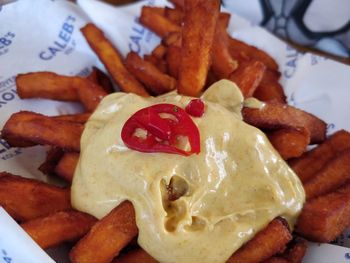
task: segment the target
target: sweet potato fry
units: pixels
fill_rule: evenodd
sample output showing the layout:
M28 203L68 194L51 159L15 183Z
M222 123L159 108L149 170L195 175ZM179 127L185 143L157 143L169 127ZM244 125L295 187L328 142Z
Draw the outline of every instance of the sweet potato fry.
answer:
M274 131L267 132L267 136L274 147L279 153L284 160L287 160L294 157L298 157L303 154L306 150L310 142L310 134L308 130L302 127L295 128L290 128L281 129Z
M175 45L169 45L168 48L166 56L166 58L168 69L167 67L170 76L174 77L176 79L178 78L178 74L181 61L181 48Z
M350 148L337 155L331 160L320 170L310 179L304 183L304 187L307 199L309 199L322 195L326 194L335 190L343 185L347 181L350 179Z
M170 45L175 45L181 47L182 37L180 32L172 32L170 33L162 39L162 43L167 46ZM231 15L228 13L221 12L220 14L219 12L219 18L221 22L221 23L225 29L228 27ZM182 13L182 20L183 18L183 11Z
M69 182L73 182L72 181L74 175L75 169L77 165L79 158L79 154L77 153L65 153L59 161L57 165L54 170L56 175L57 175Z
M99 104L100 102L107 94L100 86L93 84L92 84L89 89L80 89L78 90L79 98L82 104L83 104L87 111L91 112L95 110Z
M265 66L262 62L258 61L252 61L250 62L240 63L238 69L233 72L229 77L229 79L237 84L245 98L252 97L255 91L259 85L263 77L265 70Z
M72 114L64 115L52 116L51 118L55 120L68 121L79 123L83 124L87 122L87 121L91 115L91 113L81 113L79 114Z
M143 59L148 62L152 64L157 67L157 65L159 61L155 56L151 55L145 54Z
M162 43L166 46L174 45L180 47L181 47L182 43L182 38L181 33L177 32L173 32L171 33L170 33L165 37L162 39Z
M277 218L272 221L262 230L255 235L254 238L249 241L232 255L228 260L227 263L253 263L260 262L269 258L275 254L283 251L286 245L292 238L292 236L289 230L288 225L282 218Z
M97 221L94 217L85 213L80 212L73 210L67 210L65 211L60 211L46 216L31 220L21 224L21 226L42 249L44 249L55 246L67 241L74 241L78 239L87 233L90 229Z
M157 12L151 7L147 6L143 6L142 8L141 15L139 20L142 24L161 37L166 37L169 33L174 32L181 32L181 27L171 21L162 15Z
M184 9L185 4L185 0L170 0L171 3L176 7L182 9Z
M92 67L92 72L87 76L87 80L88 79L96 84L101 86L108 94L114 92L113 84L112 83L108 75L106 74L101 70L96 67Z
M159 263L155 259L151 257L148 253L141 249L135 249L122 256L115 259L112 263L155 263Z
M309 200L305 205L298 219L296 227L296 232L302 236L312 241L328 243L332 241L350 226L350 186L349 184L334 192Z
M44 98L57 100L70 101L78 101L79 99L77 91L82 85L85 90L86 86L90 86L90 81L79 77L75 77L61 76L51 72L38 72L34 73L20 74L16 76L16 83L18 96L23 99L30 98Z
M304 256L305 256L307 248L306 242L302 240L295 240L297 241L292 241L291 244L288 244L288 249L280 255L284 258L290 263L301 263Z
M145 54L143 59L148 62L152 64L154 66L162 73L167 74L167 66L165 60L166 59L159 59L152 55L149 55Z
M220 22L223 26L225 30L229 25L230 20L231 16L231 14L229 13L224 12L220 12L219 17Z
M220 16L216 26L215 35L212 48L212 63L211 68L216 76L216 77L220 79L224 78L228 78L230 74L236 70L238 66L238 61L232 58L228 48L228 36L226 30L227 16Z
M326 123L315 116L311 114L291 106L285 104L277 103L265 103L265 106L261 109L257 109L249 108L245 107L242 112L245 121L250 124L259 128L270 130L293 127L295 128L299 127L303 127L307 129L310 133L311 143L318 143L324 141L326 137Z
M216 82L219 81L219 80L211 70L208 73L205 86L205 89L209 87Z
M307 248L305 241L301 240L295 240L297 241L293 241L289 243L287 248L282 254L278 254L274 256L269 259L262 262L263 263L301 263L304 256L306 252Z
M6 140L12 147L23 146L22 141L29 142L33 145L47 145L56 146L68 151L80 151L80 139L84 126L81 124L68 121L55 120L55 119L36 113L26 111L22 111L12 115L6 123L2 131L2 138ZM19 142L19 145L16 143Z
M70 253L70 260L74 263L89 263L93 262L106 263L111 262L119 253L121 249L125 247L137 234L138 230L136 226L135 219L134 209L131 203L127 201L125 201L115 208L106 216L93 226L89 233L79 241Z
M163 59L165 56L167 51L167 47L162 44L160 44L154 48L152 52L152 55L158 59Z
M302 182L305 182L311 178L315 174L331 159L336 155L345 150L350 148L350 133L344 130L340 130L327 139L324 143L320 144L319 146L304 154L299 158L289 161L289 164L298 176Z
M239 40L238 40L231 37L229 39L229 46L230 52L233 57L234 58L239 60L241 59L237 58L237 54L238 54L242 57L246 57L263 62L269 69L276 71L278 70L278 65L274 59L269 55L265 52L253 46L247 44Z
M180 26L182 25L183 18L184 14L182 10L183 9L177 8L173 8L165 7L165 14L164 12L165 17L177 25Z
M0 204L16 221L24 221L47 215L54 212L71 208L70 201L70 189L62 188L31 179L27 179L20 176L16 176L5 172L0 172Z
M140 82L138 82L131 73L127 71L127 70L123 64L122 59L118 51L104 35L104 33L97 27L93 24L89 23L81 29L82 32L90 46L94 51L103 63L113 79L117 84L122 91L127 92L131 92L137 94L141 96L148 96L147 92Z
M93 111L97 106L103 97L108 94L99 86L87 79L75 76L63 76L50 72L37 72L35 73L19 74L16 78L17 91L20 98L43 98L66 101L80 101L88 111Z
M54 173L54 170L57 164L63 155L64 153L62 150L62 149L55 147L51 147L51 148L47 153L46 160L39 166L38 170L39 170L44 174L49 175Z
M126 61L126 66L129 71L151 91L155 94L162 94L166 92L170 91L176 88L176 80L168 75L161 72L154 66L150 62L145 61L134 52L130 52L127 56Z
M192 96L198 96L204 87L209 69L211 57L211 51L217 22L219 14L220 1L216 0L187 0L185 4L184 25L182 31L182 38L181 61L179 70L178 89L179 93Z
M273 101L283 103L287 102L286 101L286 97L283 89L280 83L279 84L279 79L280 75L279 72L271 70L272 69L266 69L266 70L260 84L255 91L253 96L258 99L262 101Z

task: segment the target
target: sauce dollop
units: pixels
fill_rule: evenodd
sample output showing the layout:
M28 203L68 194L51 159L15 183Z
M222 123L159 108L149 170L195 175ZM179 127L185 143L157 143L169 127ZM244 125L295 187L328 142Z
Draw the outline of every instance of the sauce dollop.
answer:
M177 154L157 153L144 153L132 150L125 146L120 136L123 125L130 116L142 108L161 103L171 103L184 109L193 98L179 95L174 92L158 97L143 98L133 94L117 93L105 97L87 123L81 141L81 154L72 185L72 203L75 208L101 218L124 200L129 200L133 203L136 213L136 222L139 229L138 244L160 262L171 263L180 262L223 263L240 247L273 219L278 216L284 217L292 228L304 202L304 191L298 178L274 149L261 131L243 122L240 111L243 104L243 98L236 85L231 82L223 80L216 83L205 92L201 98L207 106L202 117L193 119L200 132L201 153L185 157Z

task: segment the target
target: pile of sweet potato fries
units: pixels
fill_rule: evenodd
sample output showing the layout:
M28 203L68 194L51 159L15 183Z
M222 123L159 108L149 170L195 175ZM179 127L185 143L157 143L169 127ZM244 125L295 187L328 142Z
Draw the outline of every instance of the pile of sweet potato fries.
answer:
M87 24L81 30L87 41L104 65L113 80L122 91L135 93L141 96L159 95L175 89L181 94L197 96L214 82L223 78L234 81L240 88L245 98L254 97L265 102L266 106L261 109L243 108L243 115L246 122L263 130L275 148L301 179L306 192L307 200L292 234L284 219L276 218L228 259L228 263L245 262L301 262L307 247L300 237L319 242L331 242L350 225L350 141L350 132L340 131L326 139L326 123L310 114L286 104L286 98L279 82L280 73L276 62L265 52L231 37L227 33L230 14L220 12L220 0L172 0L174 8L143 6L139 22L161 37L161 42L150 54L142 57L131 51L124 59L102 31L93 24ZM85 113L49 117L38 113L23 111L13 114L3 128L1 135L12 147L29 147L37 145L50 146L46 160L38 169L49 176L59 176L67 181L68 186L63 188L4 172L0 173L0 204L43 249L69 241L74 244L69 256L72 262L120 263L133 262L143 263L157 262L134 243L138 234L133 206L130 202L125 201L100 220L72 208L70 201L70 186L79 157L81 135L86 121L102 99L114 90L109 77L95 67L89 77L63 76L48 72L38 72L17 75L16 81L18 94L22 99L39 98L81 102L85 109ZM320 144L311 151L306 151L309 144Z

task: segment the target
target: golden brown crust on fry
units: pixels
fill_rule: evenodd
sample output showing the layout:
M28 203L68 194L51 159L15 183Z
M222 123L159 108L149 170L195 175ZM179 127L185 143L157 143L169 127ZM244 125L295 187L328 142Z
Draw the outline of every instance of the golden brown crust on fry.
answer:
M12 147L23 146L21 142L23 141L32 143L32 145L47 145L56 146L68 151L80 151L80 138L84 128L82 124L66 121L57 120L41 114L26 111L22 111L12 115L6 123L2 131L2 138L6 140Z
M194 96L198 96L204 87L210 65L212 45L219 13L220 1L216 0L189 0L185 2L184 25L182 31L182 38L181 61L179 71L178 88L178 92L185 95Z
M264 64L262 62L258 61L250 61L252 62L248 62L240 63L240 64L237 70L234 71L229 77L229 79L237 84L245 98L252 97L255 91L259 85L264 75L265 70L266 68Z
M253 46L247 44L239 40L238 40L231 37L229 39L229 46L230 52L233 57L233 58L238 59L240 62L242 58L246 59L250 59L257 60L262 62L270 69L276 71L278 70L278 65L274 59L269 55L265 52Z
M44 174L49 175L54 173L54 170L57 164L63 155L64 153L60 148L56 147L51 147L51 148L47 153L45 161L39 166L38 170L39 170Z
M83 124L87 122L87 121L91 115L91 113L79 113L77 114L73 114L61 115L53 116L50 118L57 120L65 121L69 121Z
M220 12L219 17L220 22L225 29L229 26L230 18L231 18L231 14L229 13L224 12Z
M165 11L164 13L165 17L174 23L179 26L181 26L183 19L183 15L182 9L178 8L173 8L165 7Z
M56 175L57 175L69 182L72 182L75 170L76 167L79 159L79 153L65 153L59 161L54 170Z
M62 211L56 212L47 216L31 220L21 224L21 226L42 249L44 249L55 246L67 241L74 241L85 235L96 222L97 220L93 217L91 215L73 210Z
M284 93L284 91L280 83L279 82L280 73L267 68L265 71L264 75L259 85L255 91L253 95L256 98L262 101L273 101L282 103L286 103L286 97Z
M307 248L306 242L304 240L300 240L301 239L294 241L294 240L288 245L288 249L282 254L280 255L284 258L290 263L301 263L304 256L305 256Z
M144 60L134 52L130 52L127 56L126 61L126 65L127 69L153 93L158 95L176 89L176 80L172 77L159 71L154 65Z
M219 19L216 26L215 35L213 42L212 51L212 63L211 68L217 78L221 79L222 78L228 78L230 74L236 70L238 66L238 61L233 59L230 54L228 46L228 35L226 31L227 24L229 17L225 16L221 16L220 13Z
M293 127L295 128L299 127L303 127L307 129L310 133L311 143L316 143L324 141L326 137L326 123L315 116L311 114L286 104L276 103L266 103L262 109L244 108L242 111L243 116L245 121L250 124L259 128L270 130Z
M0 172L0 204L15 220L22 221L30 220L38 217L47 215L50 213L71 208L70 201L70 189L62 188L31 179L27 179L20 176L16 176L5 172Z
M20 98L42 98L66 101L80 101L88 111L93 111L102 99L102 98L108 94L99 86L87 79L76 76L64 76L56 74L52 72L34 72L36 73L19 74L16 78L17 91Z
M310 179L304 183L305 194L307 199L310 199L322 195L326 194L335 190L340 187L347 182L350 178L350 148L337 155L331 160L320 170Z
M305 241L298 239L299 240L294 240L289 243L287 248L282 254L278 254L260 263L301 263L304 256L306 252L307 248Z
M287 160L291 158L298 157L303 154L306 150L310 142L310 134L308 130L302 127L292 128L281 129L274 131L267 132L267 136L274 147L279 153L284 160Z
M97 67L93 66L91 72L86 78L98 85L99 85L104 89L106 93L110 94L110 93L114 92L113 84L112 83L108 75Z
M175 78L176 80L178 77L178 73L181 61L181 48L177 46L173 45L169 45L168 48L166 56L166 58L168 69L169 75Z
M249 241L238 250L228 259L227 263L255 263L260 262L269 258L275 254L283 251L286 245L292 238L292 236L290 232L287 224L283 218L277 218L272 221L262 230L255 235L254 238Z
M315 174L331 159L336 155L345 150L350 148L350 133L344 130L340 130L331 136L324 142L317 147L308 152L304 154L299 158L289 161L289 164L294 171L299 177L302 182L305 182L311 178Z
M86 89L81 89L83 88L78 89L78 93L79 99L86 109L87 111L91 112L95 110L96 109L100 102L107 94L101 87L93 83L88 87L90 88Z
M160 44L154 48L152 52L152 55L158 59L163 59L165 56L167 51L167 47L162 44Z
M110 74L113 79L118 85L121 90L125 92L131 92L141 96L148 96L147 92L142 85L135 79L133 75L129 73L123 64L121 56L117 50L104 35L102 31L93 24L89 23L90 24L85 25L81 30L86 39L90 46L98 56Z
M350 226L350 186L349 184L334 192L309 200L305 205L298 219L296 227L296 232L307 239L312 241L328 243L332 241Z
M151 7L147 6L143 6L142 8L141 15L139 21L145 26L154 32L161 37L166 37L169 33L174 32L181 32L181 27L171 21L161 14L157 12Z
M182 44L182 37L181 33L177 32L173 32L171 33L162 39L162 43L167 46L174 45L181 48Z
M149 55L145 54L143 58L144 60L150 63L154 66L162 73L167 74L167 67L165 59L159 59L152 55Z
M79 100L77 91L77 87L81 85L85 85L87 82L83 80L79 77L72 77L60 76L52 72L34 72L36 73L18 74L16 78L16 83L18 96L23 99L30 98L44 98L57 100L70 101L75 101ZM56 80L59 78L59 81Z
M127 201L125 201L115 208L107 215L94 225L88 234L79 241L70 253L70 260L74 263L90 263L94 262L105 263L111 262L128 243L137 235L138 231L136 226L134 209L131 203Z
M158 263L158 261L151 257L148 253L141 249L135 249L120 257L112 261L114 262L111 263Z
M274 101L282 103L286 103L286 97L284 93L283 89L279 82L280 73L278 71L278 65L274 59L265 52L236 39L229 38L229 48L231 56L235 59L242 63L256 60L261 62L267 67L264 74L259 86L255 89L254 96L258 99L264 101Z

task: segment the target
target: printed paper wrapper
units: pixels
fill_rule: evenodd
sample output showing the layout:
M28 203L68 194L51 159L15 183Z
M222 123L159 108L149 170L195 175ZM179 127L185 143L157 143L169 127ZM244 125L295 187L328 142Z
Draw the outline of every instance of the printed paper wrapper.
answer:
M142 55L150 52L159 42L159 38L137 22L141 5L171 5L164 0L149 0L122 7L114 7L95 0L78 0L78 6L66 1L58 1L38 0L34 1L20 1L3 6L0 11L0 128L11 114L20 110L29 110L51 115L74 113L83 110L78 104L40 100L20 100L16 94L15 77L18 73L37 71L53 71L60 74L71 75L87 75L92 65L102 66L85 41L79 30L87 21L92 21L102 28L123 55L132 50ZM288 103L314 114L327 122L329 135L340 128L350 130L350 122L346 114L350 112L350 91L348 87L350 80L350 67L312 54L302 54L261 28L233 14L228 30L233 36L266 51L276 59L280 66L282 84L288 97ZM9 217L4 210L0 209L0 262L49 262L44 251L30 241L28 237ZM40 146L26 149L10 148L5 141L0 141L0 169L16 174L45 181L52 181L36 169L45 159L45 148ZM311 243L303 263L350 262L350 239L345 232L339 239L337 245ZM67 262L66 249L50 250L49 254L58 262Z

